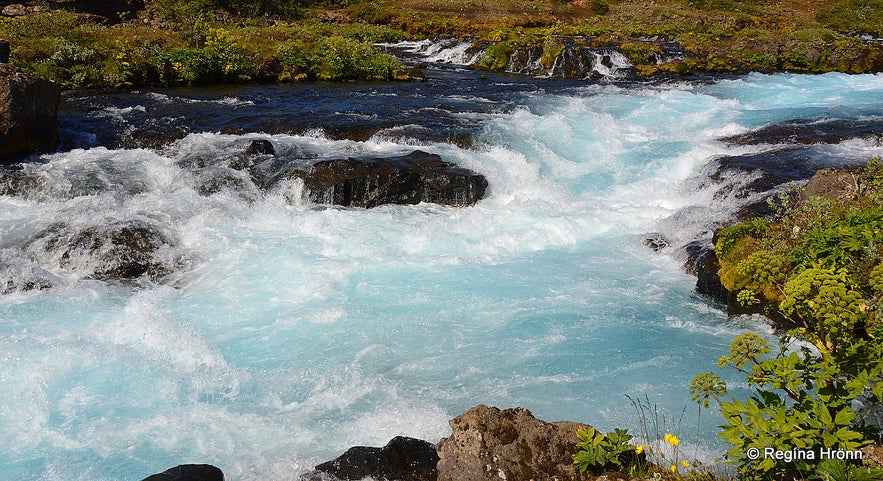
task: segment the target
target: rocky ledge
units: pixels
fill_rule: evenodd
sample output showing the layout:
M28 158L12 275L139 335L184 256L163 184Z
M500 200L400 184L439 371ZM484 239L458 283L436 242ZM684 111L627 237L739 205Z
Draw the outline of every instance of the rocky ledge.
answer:
M480 405L449 421L453 433L435 445L426 441L404 437L396 437L382 448L358 446L351 448L338 458L318 465L312 472L301 475L300 481L354 481L368 479L391 481L566 481L580 479L608 480L629 478L620 473L608 473L595 478L580 474L571 457L577 452L577 429L581 427L588 429L588 425L567 421L551 423L537 419L527 409L519 408L502 409ZM182 465L144 479L143 481L224 481L224 476L220 469L207 465ZM883 461L883 446L869 446L863 448L865 463L873 467L879 467Z
M178 164L194 171L205 180L205 188L199 191L210 195L227 186L241 191L244 185L251 184L264 191L281 189L295 181L302 182L304 197L312 203L363 208L372 208L388 204L417 204L423 202L452 206L471 206L484 197L489 183L483 175L444 160L439 155L416 150L404 155L384 157L313 160L277 154L275 147L270 140L251 140L241 152L222 162L208 164L198 159L188 159ZM242 179L242 172L250 178Z

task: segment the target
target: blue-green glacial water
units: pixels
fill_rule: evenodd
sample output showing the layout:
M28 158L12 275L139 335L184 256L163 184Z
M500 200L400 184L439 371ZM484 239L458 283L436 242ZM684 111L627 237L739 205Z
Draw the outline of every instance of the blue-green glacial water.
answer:
M693 293L695 279L683 272L680 245L706 237L749 199L727 193L739 176L710 183L708 167L717 157L768 151L771 145L733 146L718 139L775 123L833 118L868 120L883 118L883 75L762 75L661 83L548 81L432 68L425 83L257 86L68 95L62 109L63 149L22 167L37 180L24 192L0 196L0 290L0 442L0 480L137 480L181 463L210 463L222 468L229 480L290 480L353 445L382 445L397 434L437 441L449 433L448 420L477 404L526 407L545 421L566 419L638 431L639 419L627 396L650 401L670 420L684 416L680 434L688 453L710 460L723 450L714 412L703 412L699 424L687 387L695 373L712 369L735 336L750 329L774 339L773 331L759 318L728 319L720 307ZM296 182L266 192L244 182L204 195L187 160L222 158L252 139L269 139L280 156L310 159L397 155L420 149L486 175L490 186L486 197L474 206L459 208L426 204L359 209L311 205ZM90 278L90 258L71 259L58 252L64 247L33 241L55 225L94 226L135 219L155 224L174 242L157 252L177 266L163 283L101 281ZM855 165L882 151L879 141L858 138L837 144L804 146L811 165ZM672 245L657 253L641 244L648 232L662 233ZM48 289L30 289L15 279L30 275L47 279ZM149 142L173 130L178 140Z

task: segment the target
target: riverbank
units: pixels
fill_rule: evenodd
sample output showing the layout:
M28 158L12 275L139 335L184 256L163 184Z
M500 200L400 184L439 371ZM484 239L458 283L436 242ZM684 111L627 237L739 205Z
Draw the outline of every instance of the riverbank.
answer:
M506 71L518 49L534 48L537 62L550 68L573 43L585 48L610 48L622 53L634 67L632 75L643 77L661 74L718 73L760 71L868 73L883 70L883 48L880 6L847 0L825 3L790 0L767 5L761 2L706 1L685 3L678 0L638 2L519 0L486 7L463 0L449 2L406 0L338 4L303 2L289 8L238 10L222 2L175 1L131 2L124 11L86 9L85 2L53 2L53 6L6 6L0 26L0 36L12 42L11 63L23 69L70 87L127 87L314 80L406 80L420 75L409 75L409 66L375 48L375 43L445 37L467 39L483 53L476 58L475 67L498 71Z

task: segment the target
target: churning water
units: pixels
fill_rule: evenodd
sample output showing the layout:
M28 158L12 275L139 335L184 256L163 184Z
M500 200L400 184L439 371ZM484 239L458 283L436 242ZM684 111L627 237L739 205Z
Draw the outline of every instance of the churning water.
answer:
M704 237L747 199L718 195L702 169L718 156L758 152L771 146L728 146L717 139L773 123L828 118L866 119L883 117L883 75L758 75L704 82L594 84L489 76L451 69L434 71L425 83L264 86L110 94L73 93L62 112L65 149L24 166L29 187L0 197L0 420L0 480L137 480L180 463L214 463L232 480L289 480L352 445L381 445L398 434L436 441L450 432L446 421L476 404L527 407L544 420L571 419L601 427L638 429L639 420L626 395L650 401L675 420L686 407L681 438L706 456L723 449L714 435L718 420L706 412L698 425L687 387L695 373L712 369L732 338L747 329L772 335L758 319L733 319L692 292L694 279L682 272L676 248L655 253L641 244L646 232L661 232L675 244ZM270 139L280 157L311 159L398 155L421 149L486 175L491 188L475 207L387 206L366 210L310 205L294 183L263 192L244 177L208 191L199 188L220 169L212 161L229 157L251 139ZM153 226L168 242L154 254L173 267L160 283L95 281L96 259L65 252L63 233L127 222ZM820 165L854 165L881 151L878 142L856 140L811 148ZM30 276L51 287L31 290L21 279Z

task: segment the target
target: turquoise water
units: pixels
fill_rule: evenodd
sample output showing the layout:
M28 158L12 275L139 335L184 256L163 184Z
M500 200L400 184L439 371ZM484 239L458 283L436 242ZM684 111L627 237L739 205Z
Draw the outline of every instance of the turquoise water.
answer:
M680 438L700 457L711 459L724 448L715 438L714 413L704 413L699 424L687 389L697 372L712 369L733 337L749 329L773 337L760 319L732 319L692 292L694 279L682 272L676 248L655 253L640 244L645 233L661 232L671 239L688 242L729 218L742 200L713 195L715 188L702 181L702 168L719 155L758 152L764 146L730 147L716 139L774 122L833 116L856 118L883 116L883 75L829 76L754 75L708 83L589 85L555 91L554 84L511 100L512 109L464 114L476 127L475 143L469 150L449 143L404 141L377 135L366 141L332 140L322 135L193 133L162 150L82 148L43 157L48 163L29 165L44 180L29 197L0 196L0 260L19 269L39 268L54 275L55 287L41 291L16 291L0 296L0 480L136 480L178 464L196 462L219 465L231 480L289 480L352 445L381 445L398 434L436 441L450 432L446 421L477 404L525 407L544 420L571 419L605 428L640 426L628 396L648 400L674 419L687 407ZM207 197L197 194L193 174L175 163L189 156L218 157L248 138L270 138L279 151L320 157L401 154L419 147L487 175L491 189L485 199L473 207L389 206L367 210L319 207L302 201L297 182L263 195L224 191ZM179 244L168 253L183 265L171 285L128 285L90 280L75 268L60 269L56 258L29 252L27 238L57 222L90 225L125 219L149 219L172 232ZM859 140L816 148L828 164L853 165L881 152L880 144ZM86 192L76 186L88 178L106 187ZM110 111L121 119L139 109Z

